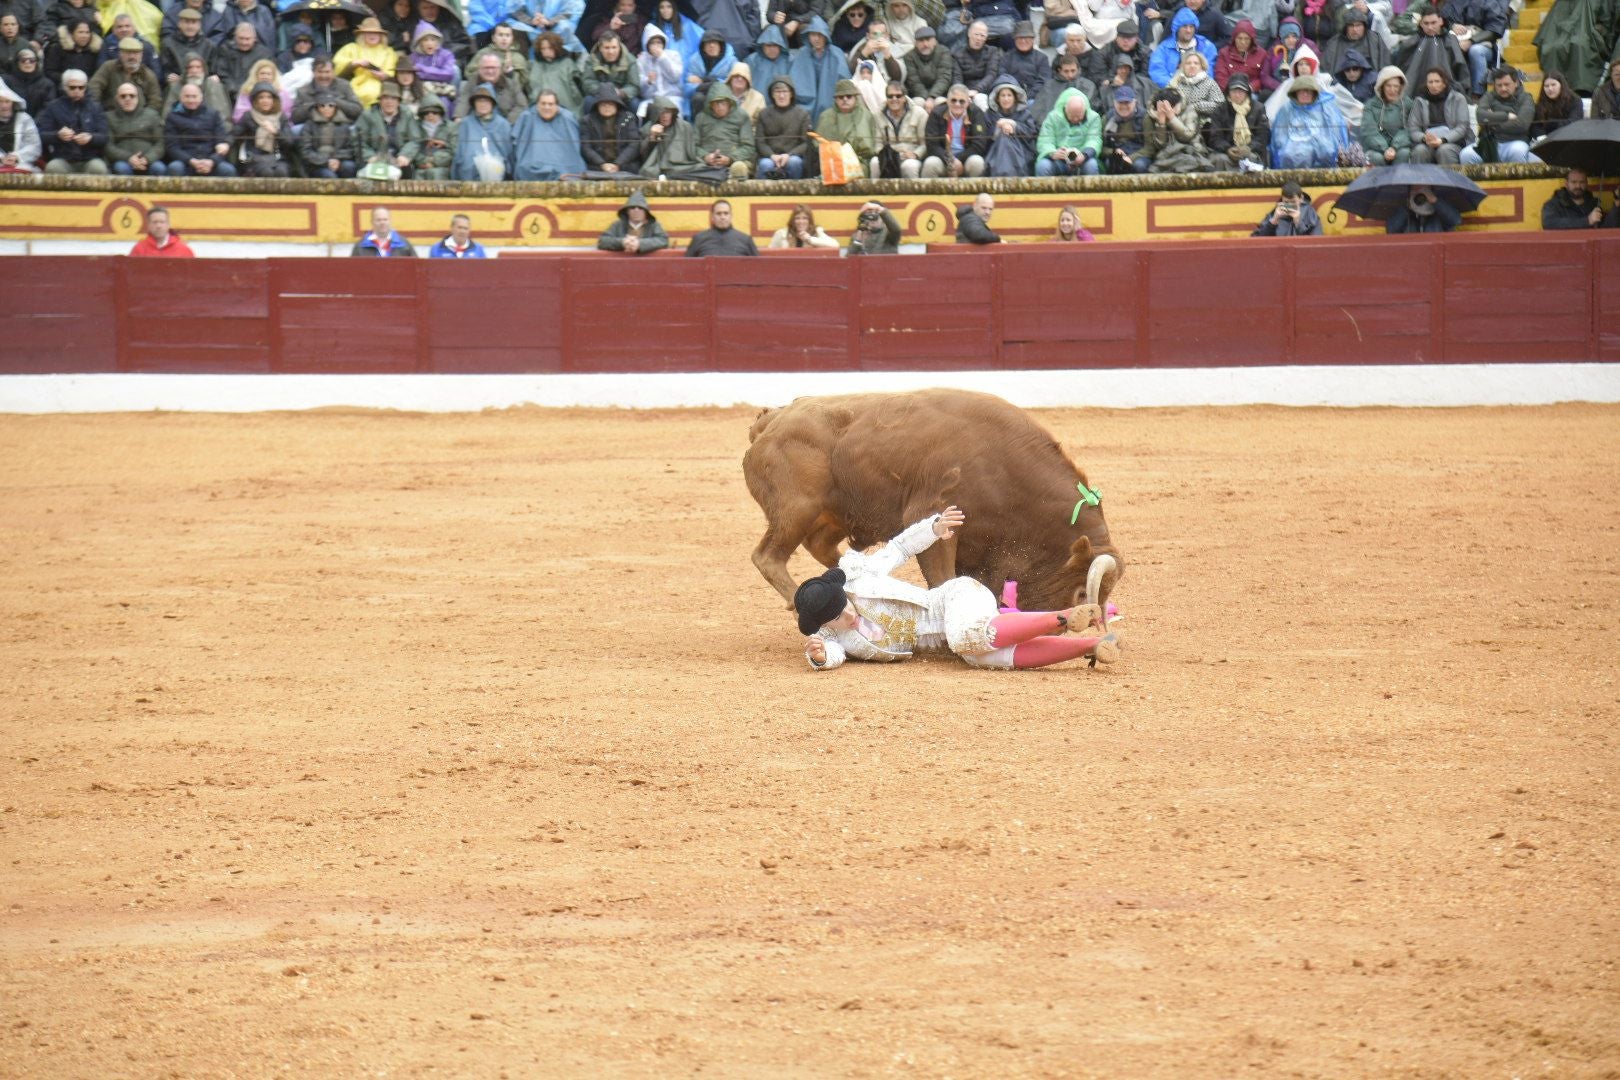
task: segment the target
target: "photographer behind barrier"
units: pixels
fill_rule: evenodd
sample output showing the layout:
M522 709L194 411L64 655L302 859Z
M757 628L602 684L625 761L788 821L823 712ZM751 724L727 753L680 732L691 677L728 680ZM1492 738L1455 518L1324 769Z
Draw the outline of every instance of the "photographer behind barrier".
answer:
M897 254L901 231L901 226L895 217L878 201L870 200L863 204L859 212L856 228L849 243L848 252L849 256L887 254Z
M1291 180L1283 184L1278 205L1264 218L1250 235L1260 237L1322 235L1323 229L1321 221L1299 184Z

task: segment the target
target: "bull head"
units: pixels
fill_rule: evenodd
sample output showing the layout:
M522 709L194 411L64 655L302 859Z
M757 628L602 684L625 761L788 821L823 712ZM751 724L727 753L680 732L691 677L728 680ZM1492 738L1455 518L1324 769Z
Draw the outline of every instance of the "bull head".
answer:
M1071 546L1069 558L1064 568L1063 577L1072 581L1084 576L1084 592L1077 590L1071 602L1075 604L1096 605L1103 608L1122 574L1122 568L1116 555L1110 552L1094 553L1090 536L1081 535Z

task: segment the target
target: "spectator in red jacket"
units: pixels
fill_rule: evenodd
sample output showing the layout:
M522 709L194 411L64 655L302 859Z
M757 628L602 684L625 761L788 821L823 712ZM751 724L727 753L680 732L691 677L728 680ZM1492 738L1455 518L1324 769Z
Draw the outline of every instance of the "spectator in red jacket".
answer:
M181 237L171 230L169 210L161 206L154 206L146 213L147 233L130 251L130 257L194 258L195 254Z
M1241 19L1233 28L1231 41L1219 50L1213 76L1223 93L1227 90L1231 75L1241 73L1247 77L1251 87L1260 86L1265 63L1269 59L1269 55L1258 41L1255 26L1247 19Z

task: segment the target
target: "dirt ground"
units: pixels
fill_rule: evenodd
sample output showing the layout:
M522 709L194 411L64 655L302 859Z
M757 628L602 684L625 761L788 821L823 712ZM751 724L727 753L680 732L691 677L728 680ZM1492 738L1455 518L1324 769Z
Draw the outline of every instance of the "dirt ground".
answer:
M1620 797L1615 738L1620 607L1620 408L1569 406L1537 409L1056 411L1040 414L1099 486L1128 570L1117 595L1130 628L1126 658L1113 668L980 673L948 658L809 674L789 618L747 558L763 527L739 472L751 411L516 411L454 416L356 413L0 417L0 908L0 1074L8 1077L527 1076L1620 1076Z

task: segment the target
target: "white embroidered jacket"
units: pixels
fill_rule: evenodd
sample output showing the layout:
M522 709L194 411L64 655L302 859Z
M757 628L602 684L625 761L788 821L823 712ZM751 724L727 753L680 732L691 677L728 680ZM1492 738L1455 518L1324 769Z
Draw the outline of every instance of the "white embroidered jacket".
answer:
M935 543L937 514L914 524L870 555L855 551L846 552L838 561L846 576L844 591L861 618L857 629L847 631L824 626L817 634L823 641L827 660L815 670L831 670L841 665L847 658L883 662L903 661L915 652L947 649L943 628L931 614L928 590L893 577L893 572Z

